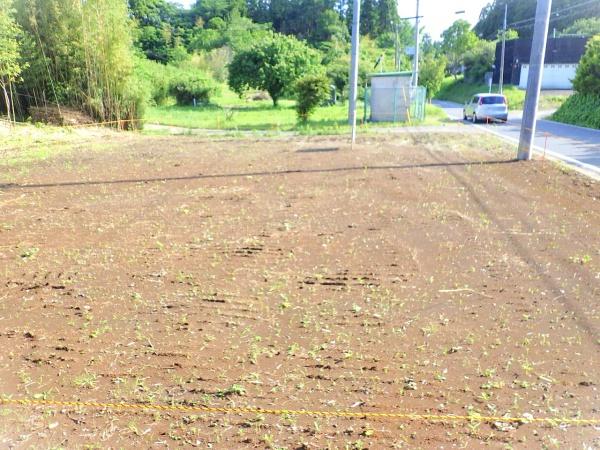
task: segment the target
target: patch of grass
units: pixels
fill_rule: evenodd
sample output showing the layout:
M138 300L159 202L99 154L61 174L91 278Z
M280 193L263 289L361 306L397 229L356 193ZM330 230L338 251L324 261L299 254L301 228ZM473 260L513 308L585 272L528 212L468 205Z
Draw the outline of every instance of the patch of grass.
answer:
M473 96L478 93L487 93L489 89L487 85L483 83L479 84L465 82L462 77L455 79L452 77L447 77L442 84L442 87L435 98L441 100L445 100L463 104ZM504 85L503 93L507 98L510 110L519 110L523 109L525 97L525 91L513 85ZM540 97L539 106L539 110L544 110L558 108L568 98L568 94L560 95L552 93L547 94L542 92ZM492 85L492 93L498 93L498 85Z
M20 254L20 257L24 259L27 259L35 257L35 255L39 252L39 248L33 247L29 248L27 248L23 250Z
M96 374L87 371L79 375L73 379L73 384L78 387L81 388L91 389L95 388L97 383L98 377Z
M297 118L293 100L280 100L278 107L273 107L270 101L250 101L238 98L225 88L222 97L215 98L212 104L197 107L187 106L168 105L148 108L145 119L149 123L193 129L236 131L291 132L302 134L330 134L347 133L350 129L347 121L348 107L346 102L331 106L325 106L318 108L307 123L299 124ZM418 124L434 125L442 123L447 119L442 109L432 105L426 105L426 119ZM403 126L409 124L399 123L369 123L361 125L366 128L373 127ZM357 120L360 125L363 121L363 104L359 100L357 115Z
M68 156L78 149L84 147L88 150L100 151L112 148L115 144L106 142L106 136L114 137L118 135L109 129L97 128L83 128L76 129L42 125L20 124L0 139L0 166L10 167L22 165L45 160L58 156Z
M241 396L245 395L246 391L244 387L238 384L233 384L233 385L227 388L222 390L218 390L215 394L216 397L220 398L224 398L232 395L236 395Z

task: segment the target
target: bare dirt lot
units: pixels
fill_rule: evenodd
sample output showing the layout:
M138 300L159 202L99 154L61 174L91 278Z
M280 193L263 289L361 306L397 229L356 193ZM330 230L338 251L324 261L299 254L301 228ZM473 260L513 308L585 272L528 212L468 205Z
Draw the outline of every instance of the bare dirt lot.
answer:
M192 137L147 137L121 134L102 139L105 149L81 146L52 158L0 166L0 396L16 398L348 411L574 418L600 418L600 185L546 162L516 163L507 148L485 136L405 134L363 138L353 150L340 138L211 141ZM304 448L600 448L599 427L560 424L452 423L379 419L282 415L127 411L74 407L6 406L0 406L0 446L7 448L99 447Z

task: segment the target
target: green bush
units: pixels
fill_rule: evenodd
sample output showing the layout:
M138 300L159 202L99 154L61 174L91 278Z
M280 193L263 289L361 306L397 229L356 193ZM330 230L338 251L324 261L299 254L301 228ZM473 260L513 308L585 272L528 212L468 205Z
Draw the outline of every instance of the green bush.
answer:
M204 103L209 103L212 96L216 94L218 90L216 83L207 75L200 72L193 72L183 71L176 74L172 79L170 85L170 92L175 98L178 105L189 105L193 103L195 98L197 102Z
M600 96L600 35L596 35L588 41L584 55L583 55L577 68L575 77L573 80L573 86L576 91L581 94L587 94L596 96Z
M135 73L138 83L144 86L147 93L146 98L148 103L153 106L159 106L164 104L170 95L171 67L162 64L148 59L144 56L137 56L134 61Z
M338 99L343 99L344 97L348 82L349 64L349 60L346 58L341 58L333 62L326 67L327 76L329 77L330 83L334 85L337 91Z
M426 90L427 99L430 100L439 92L445 77L445 69L447 62L446 56L437 56L431 53L424 56L420 64L419 77L419 84L425 87L427 91Z
M313 76L306 76L297 81L296 86L296 92L297 96L296 109L297 115L300 121L306 122L315 109L329 97L330 91L329 79L325 76L319 75Z
M552 120L560 122L582 126L591 128L600 129L600 96L576 93L568 98L552 116Z

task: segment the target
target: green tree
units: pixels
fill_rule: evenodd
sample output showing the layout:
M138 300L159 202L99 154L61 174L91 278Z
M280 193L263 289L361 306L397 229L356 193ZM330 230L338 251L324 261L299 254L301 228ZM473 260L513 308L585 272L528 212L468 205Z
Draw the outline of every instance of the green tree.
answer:
M379 23L376 5L376 0L358 0L361 1L360 20L360 28L361 34L368 35L372 37L377 37L378 21Z
M233 14L236 13L243 15L247 14L247 6L245 0L198 0L193 8L193 12L200 17L206 22L216 17L226 20Z
M361 5L361 34L370 36L373 38L377 38L385 33L394 32L399 20L397 12L396 3L394 0L362 0Z
M427 96L428 100L434 97L440 89L445 76L445 69L447 62L445 56L441 55L439 56L433 53L427 53L421 60L419 66L419 83L427 89Z
M474 83L483 83L485 73L491 71L495 58L496 42L493 41L479 40L476 46L475 46L464 55L465 80Z
M311 37L311 42L316 44L326 42L330 42L335 41L339 43L346 43L349 39L348 31L343 22L337 13L330 9L326 9L317 19L315 29Z
M12 0L0 0L0 89L2 90L4 103L9 121L14 114L10 113L15 110L11 103L12 91L12 84L17 81L21 73L22 68L20 62L20 48L18 40L21 31L14 19L14 11L12 7Z
M590 17L577 20L572 24L561 31L560 35L569 34L582 35L589 36L593 36L600 33L600 17Z
M142 50L148 58L165 63L172 61L171 56L178 55L178 50L172 51L178 45L188 46L189 35L193 27L192 17L190 13L171 3L166 0L128 0L129 11L137 26L134 38L135 45Z
M317 107L325 101L329 97L330 91L330 87L328 78L322 75L309 75L298 80L295 87L297 98L296 109L299 120L306 123L307 121Z
M242 16L234 11L227 21L217 17L210 20L202 26L196 26L192 32L190 47L191 50L201 50L208 51L222 47L227 46L235 52L242 50L247 50L253 43L269 37L269 25L253 23L251 19Z
M472 31L469 23L466 20L460 19L454 22L451 26L442 33L442 44L441 48L448 60L448 69L449 73L455 76L461 72L465 54L473 49L477 45L478 39L474 32Z
M573 86L576 91L581 94L588 94L600 97L600 35L596 35L588 41L585 52L581 59L577 68L575 77L573 80Z
M321 58L319 53L294 37L274 33L269 37L255 44L249 50L237 52L229 66L229 86L240 95L250 88L266 90L271 97L274 106L278 105L278 100L285 94L290 92L295 82L302 76L318 72Z

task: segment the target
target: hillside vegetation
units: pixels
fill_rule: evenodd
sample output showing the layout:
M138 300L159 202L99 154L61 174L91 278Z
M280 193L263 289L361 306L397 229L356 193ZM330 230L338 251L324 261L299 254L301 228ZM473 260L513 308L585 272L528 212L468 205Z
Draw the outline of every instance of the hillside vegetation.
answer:
M561 122L592 128L600 129L600 33L588 42L585 53L582 58L577 68L576 75L573 81L573 85L576 93L572 96L553 114L552 119Z
M478 93L487 93L489 89L488 85L481 83L470 83L461 78L456 79L449 77L444 80L441 90L437 94L435 98L463 104L467 101L474 95ZM503 89L503 93L507 98L509 110L522 110L525 98L525 91L513 85L504 85ZM539 103L539 109L544 110L553 109L559 107L566 99L568 94L544 93L542 90ZM492 93L498 93L500 88L495 83L492 87Z

